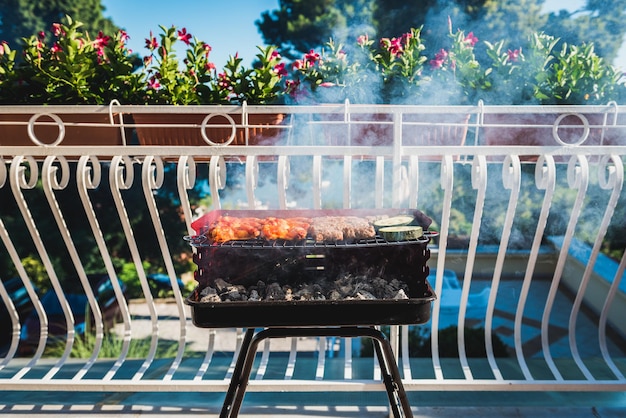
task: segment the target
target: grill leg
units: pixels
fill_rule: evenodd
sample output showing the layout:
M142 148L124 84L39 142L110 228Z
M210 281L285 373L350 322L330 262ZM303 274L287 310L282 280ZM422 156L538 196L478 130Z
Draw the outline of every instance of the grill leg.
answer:
M258 345L267 338L304 337L312 336L337 337L364 337L372 339L377 356L393 415L397 418L414 418L412 413L390 343L382 332L371 327L341 327L337 328L314 327L310 328L267 328L254 334L254 329L247 329L238 357L236 365L221 413L219 418L232 418L237 417L245 394Z
M402 408L405 418L412 418L413 416L402 382L400 374L389 342L383 333L376 330L372 330L380 333L380 337L372 337L375 350L381 370L381 374L388 394L390 404L394 417L402 417L398 403Z
M240 405L235 406L233 403L235 399L235 396L240 389L243 380L242 372L245 360L249 353L250 344L255 332L254 328L247 329L242 342L229 387L223 405L220 415L220 418L227 418L230 416L236 417L237 416ZM249 370L245 379L246 385L249 375ZM232 416L231 414L234 408L236 408L236 412Z

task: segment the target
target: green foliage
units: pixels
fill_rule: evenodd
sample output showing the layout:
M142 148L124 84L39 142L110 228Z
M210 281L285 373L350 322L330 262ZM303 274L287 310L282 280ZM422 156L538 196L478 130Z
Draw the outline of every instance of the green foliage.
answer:
M31 282L40 294L44 294L51 287L48 274L42 262L38 259L32 256L27 256L21 260L24 268Z
M99 359L118 358L122 352L124 342L122 338L113 332L108 332L104 334L98 357ZM90 333L80 336L75 339L71 350L70 357L75 358L86 359L91 357L95 349L96 337ZM145 359L150 352L151 338L145 338L141 339L133 339L130 341L127 358L132 359ZM155 358L174 358L177 354L179 345L179 341L160 339L156 351ZM44 356L47 357L57 358L63 355L66 343L66 339L57 339L48 344L45 351ZM185 347L185 356L189 357L193 356L194 352L190 351L188 347Z
M62 23L54 23L51 33L41 32L23 40L22 62L3 62L2 67L6 70L0 73L0 103L14 104L108 104L111 100L116 99L126 102L140 101L141 87L139 75L134 73L135 59L126 48L127 35L122 30L110 35L100 31L94 39L81 31L82 24L67 15Z
M103 7L100 0L43 0L34 2L27 0L1 0L0 5L0 38L14 47L21 44L21 39L51 28L53 23L57 23L62 16L71 15L76 20L84 23L83 30L93 38L101 31L107 34L111 34L120 30L110 19L103 16Z
M277 9L264 12L256 23L266 43L279 46L280 52L285 56L293 59L317 47L332 36L344 44L348 37L355 32L366 33L373 37L401 34L417 27L427 26L429 30L424 35L427 47L426 55L433 56L437 51L434 46L447 36L447 18L470 29L480 39L506 39L512 44L526 49L525 41L535 32L549 32L569 44L595 43L598 54L610 62L615 58L622 43L626 28L623 23L626 12L626 0L617 0L611 2L588 0L582 9L571 12L563 10L556 13L542 14L542 0L471 0L448 2L429 0L417 2L408 2L404 0L279 0Z

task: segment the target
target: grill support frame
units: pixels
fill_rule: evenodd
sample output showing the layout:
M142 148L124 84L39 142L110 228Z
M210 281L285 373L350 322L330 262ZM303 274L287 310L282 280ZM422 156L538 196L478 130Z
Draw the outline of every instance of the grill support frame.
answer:
M392 413L395 418L413 418L413 416L408 399L390 342L383 332L371 326L342 326L340 327L268 327L258 331L254 328L247 328L242 343L230 383L220 414L220 418L233 418L237 417L243 401L259 344L266 339L296 337L339 337L346 338L361 337L368 338L372 340L380 369L382 379L386 389Z

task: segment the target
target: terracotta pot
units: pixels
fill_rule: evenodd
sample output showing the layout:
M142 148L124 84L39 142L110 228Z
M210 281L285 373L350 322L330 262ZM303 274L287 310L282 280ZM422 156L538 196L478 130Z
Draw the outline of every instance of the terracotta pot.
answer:
M469 115L449 114L403 114L402 143L407 146L446 145L464 145L467 134ZM325 125L324 131L328 143L332 145L386 146L393 144L393 115L387 114L359 114L351 115L350 123L341 123L344 119L343 115L336 115L325 115L326 120L332 122Z
M565 145L617 145L626 143L623 133L618 129L606 128L603 137L604 114L581 114L580 116L572 114L542 114L484 114L484 122L486 126L482 128L484 141L488 145L543 145L552 146L563 145L553 136L553 128L556 124L558 136ZM589 131L588 135L585 139L585 127L582 117L588 121ZM609 114L606 124L611 125L615 115ZM487 126L492 125L535 125L537 126ZM623 125L624 121L618 121L618 125Z
M541 113L539 114L484 114L484 122L486 126L482 128L482 140L487 145L505 145L544 146L577 145L584 146L615 145L626 144L626 132L620 128L609 128L603 129L605 114L549 114ZM537 156L521 156L522 161L536 161ZM607 126L613 124L615 114L609 114L606 122ZM617 125L624 125L626 121L620 121L624 116L619 114ZM556 131L561 142L554 137L554 126L558 127ZM565 161L568 157L556 157L555 161ZM490 125L528 125L526 126L488 126ZM587 128L583 121L587 120Z
M124 145L122 132L119 126L88 126L88 124L110 124L109 114L60 114L53 116L43 115L37 118L33 126L33 132L36 138L44 145L53 145L60 137L59 121L65 124L65 134L63 138L57 145L64 146L115 146ZM40 146L32 141L28 133L27 124L33 114L1 114L0 122L18 122L22 124L0 124L0 145L7 146ZM125 129L126 141L130 141L131 129ZM119 124L119 114L114 114L114 121ZM124 114L125 123L130 123L130 119ZM72 127L72 123L86 124Z
M281 124L284 118L284 114L248 114L248 125L253 125L248 128L248 140L246 144L246 128L241 127L242 121L242 114L216 115L207 120L208 115L200 114L153 114L140 113L132 115L137 126L136 130L140 145L164 145L168 146L189 145L194 146L219 145L275 145L281 138L282 129L272 127ZM142 127L141 124L160 125L199 125L195 127L176 127L170 126L158 127ZM211 125L233 125L237 125L232 142L228 143L234 130L230 126L216 127ZM202 133L202 126L204 122L206 126L204 132L212 144L204 139Z

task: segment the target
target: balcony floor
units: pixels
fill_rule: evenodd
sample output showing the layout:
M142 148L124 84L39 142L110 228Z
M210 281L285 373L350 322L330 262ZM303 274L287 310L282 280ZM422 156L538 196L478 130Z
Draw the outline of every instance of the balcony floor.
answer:
M626 393L537 392L489 393L463 392L426 392L422 393L409 393L409 398L415 417L451 418L460 416L469 417L567 417L620 418L626 416ZM75 416L94 415L100 417L132 416L161 417L218 416L224 395L215 393L126 393L40 392L36 393L18 392L0 392L0 413L4 416L28 417ZM362 392L337 394L325 393L283 393L279 394L251 393L247 394L240 414L241 418L298 417L306 418L327 417L388 417L386 399L383 393Z

